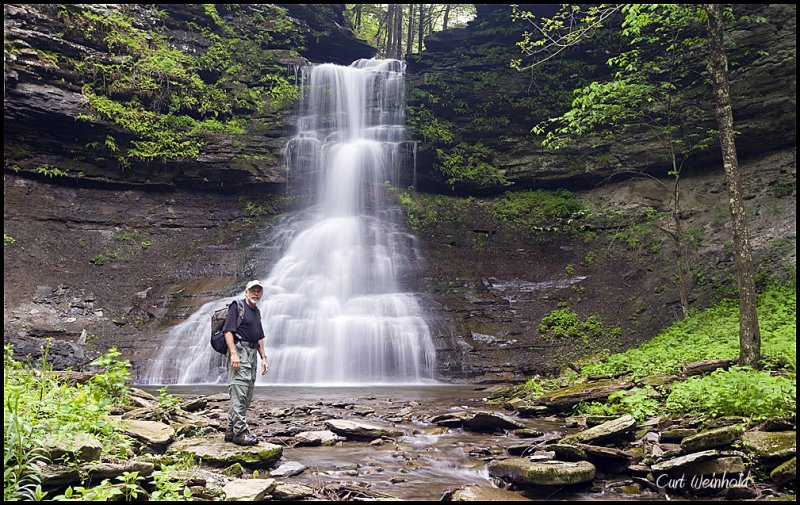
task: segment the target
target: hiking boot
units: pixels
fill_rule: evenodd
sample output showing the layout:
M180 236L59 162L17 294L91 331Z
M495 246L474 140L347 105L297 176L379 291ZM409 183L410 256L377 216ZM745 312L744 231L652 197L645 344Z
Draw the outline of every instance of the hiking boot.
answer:
M233 426L229 424L224 435L224 441L227 442L232 442L232 441L234 437Z
M246 446L252 446L258 444L258 440L256 436L252 434L249 430L245 430L240 433L236 435L232 438L232 442L237 445Z

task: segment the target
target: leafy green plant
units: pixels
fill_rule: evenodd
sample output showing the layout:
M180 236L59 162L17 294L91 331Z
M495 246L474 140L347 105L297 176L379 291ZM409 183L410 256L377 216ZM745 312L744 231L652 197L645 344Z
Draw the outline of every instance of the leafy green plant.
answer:
M682 414L706 414L713 417L728 416L741 416L756 419L761 419L778 416L796 416L796 379L792 373L790 377L775 376L746 367L732 366L728 370L718 369L705 376L693 377L673 387L666 401L666 407L671 411Z
M654 374L677 373L685 363L711 359L737 359L739 352L738 330L739 326L738 305L735 300L726 299L714 306L675 323L650 340L633 349L612 355L603 361L586 365L580 372L585 376L600 376L628 374L638 377ZM758 308L762 339L763 364L796 370L796 289L791 285L772 285L759 296Z
M492 151L479 142L473 145L461 143L449 150L436 149L439 162L435 164L436 168L447 177L446 182L453 188L457 183L466 182L475 182L481 186L498 185L506 185L506 180L502 171L489 163Z
M5 233L4 234L4 245L9 245L15 243L16 241L13 237Z
M614 338L621 336L621 329L617 327L606 329L597 315L592 315L583 320L569 307L557 309L544 316L537 328L541 337L546 340L569 338L579 338L586 343L600 340L604 337L610 336Z
M575 407L575 413L585 415L619 415L628 414L633 416L639 423L658 414L661 410L661 405L657 398L658 394L652 387L648 386L644 388L635 388L625 391L618 391L609 395L607 402L584 402Z

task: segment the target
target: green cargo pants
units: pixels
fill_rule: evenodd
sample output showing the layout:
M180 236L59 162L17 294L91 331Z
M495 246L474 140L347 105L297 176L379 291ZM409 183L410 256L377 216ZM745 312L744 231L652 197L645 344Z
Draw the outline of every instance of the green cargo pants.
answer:
M236 342L236 350L240 360L240 366L238 370L231 368L229 352L227 356L228 384L230 398L228 416L229 426L233 426L233 434L237 435L247 429L246 414L252 399L257 371L257 363L258 349L244 345L240 342Z

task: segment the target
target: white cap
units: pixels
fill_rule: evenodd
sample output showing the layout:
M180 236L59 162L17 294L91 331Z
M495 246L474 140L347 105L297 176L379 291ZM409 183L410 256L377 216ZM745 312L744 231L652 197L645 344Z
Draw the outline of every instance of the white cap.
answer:
M247 285L245 290L249 290L254 287L261 287L263 290L263 286L260 280L251 280Z

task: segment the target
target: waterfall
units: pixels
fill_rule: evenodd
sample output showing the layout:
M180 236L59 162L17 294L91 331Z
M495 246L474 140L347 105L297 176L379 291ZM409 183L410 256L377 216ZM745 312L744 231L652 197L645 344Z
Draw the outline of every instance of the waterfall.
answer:
M276 234L286 240L285 253L263 280L264 296L260 303L270 370L266 376L259 376L259 384L389 384L434 382L435 351L422 307L401 280L413 270L416 253L413 236L404 229L402 209L387 199L387 183L398 184L401 179L399 170L412 144L405 140L403 62L396 60L358 60L349 66L323 64L302 68L302 90L297 134L286 145L286 160L301 194L311 195L313 204L304 215L282 221ZM184 322L171 329L160 356L151 364L143 383L224 383L224 358L210 349L210 313L243 294L204 305Z

